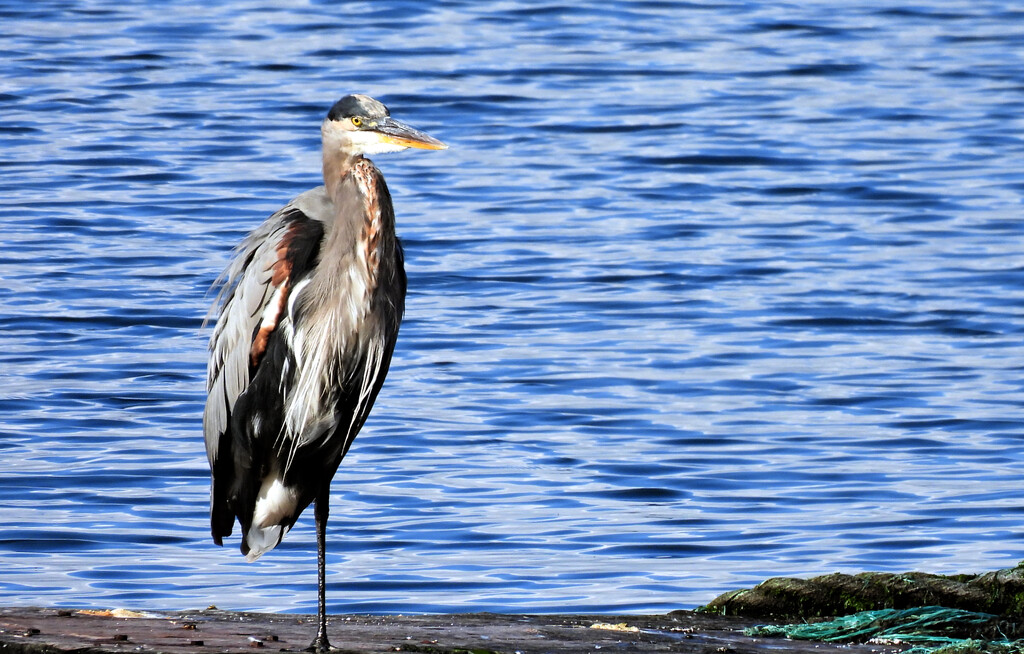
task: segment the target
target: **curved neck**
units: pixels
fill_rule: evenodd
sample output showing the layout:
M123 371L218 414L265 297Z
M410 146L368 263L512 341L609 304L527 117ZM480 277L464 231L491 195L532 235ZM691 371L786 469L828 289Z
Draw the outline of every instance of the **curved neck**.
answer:
M324 147L323 158L323 173L324 183L329 197L337 203L339 199L337 194L343 179L362 156L357 154L349 154L338 151L330 151Z
M324 181L329 197L336 202L338 201L337 193L342 181L357 161L362 158L362 154L352 141L348 133L337 129L331 129L330 121L325 119L321 126L323 173Z

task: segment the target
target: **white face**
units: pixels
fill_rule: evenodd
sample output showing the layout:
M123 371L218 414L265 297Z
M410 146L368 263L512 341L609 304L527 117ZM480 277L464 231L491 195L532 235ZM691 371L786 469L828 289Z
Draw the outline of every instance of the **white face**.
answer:
M360 131L351 133L351 141L359 148L361 148L361 153L369 155L396 152L402 151L408 149L408 146L400 145L391 141L386 140L385 136L379 133L370 131Z
M347 118L338 121L327 119L323 121L321 130L325 148L335 149L353 156L378 154L396 152L407 150L408 146L396 143L384 134L370 130L360 130L358 125L353 124L353 120L365 121L370 120L367 126L372 126L372 119L358 119Z

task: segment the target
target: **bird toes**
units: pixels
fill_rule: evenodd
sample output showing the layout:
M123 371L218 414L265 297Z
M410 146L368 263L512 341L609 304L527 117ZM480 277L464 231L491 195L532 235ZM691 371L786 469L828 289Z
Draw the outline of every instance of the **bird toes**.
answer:
M316 654L326 654L334 649L330 644L325 634L318 634L316 638L312 642L304 651L308 652L312 652Z

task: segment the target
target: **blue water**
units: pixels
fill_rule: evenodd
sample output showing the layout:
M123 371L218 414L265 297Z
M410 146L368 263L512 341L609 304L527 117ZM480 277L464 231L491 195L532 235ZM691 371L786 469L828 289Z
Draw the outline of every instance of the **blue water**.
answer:
M319 182L318 123L331 102L349 91L374 94L399 117L447 141L451 150L377 157L394 195L411 280L407 314L390 376L373 414L334 482L328 567L330 611L655 611L691 607L770 576L866 571L972 572L1012 566L1024 557L1024 10L999 2L620 3L470 2L85 2L0 3L0 566L2 604L182 609L315 610L314 537L307 514L279 549L253 565L208 539L207 470L200 429L204 393L207 290L241 236L291 197Z

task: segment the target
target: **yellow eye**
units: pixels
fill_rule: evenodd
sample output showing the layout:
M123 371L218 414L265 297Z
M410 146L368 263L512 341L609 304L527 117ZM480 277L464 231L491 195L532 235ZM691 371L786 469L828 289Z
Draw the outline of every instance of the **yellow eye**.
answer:
M363 122L363 120L359 117L353 117L350 119L353 126L358 127L362 126Z

